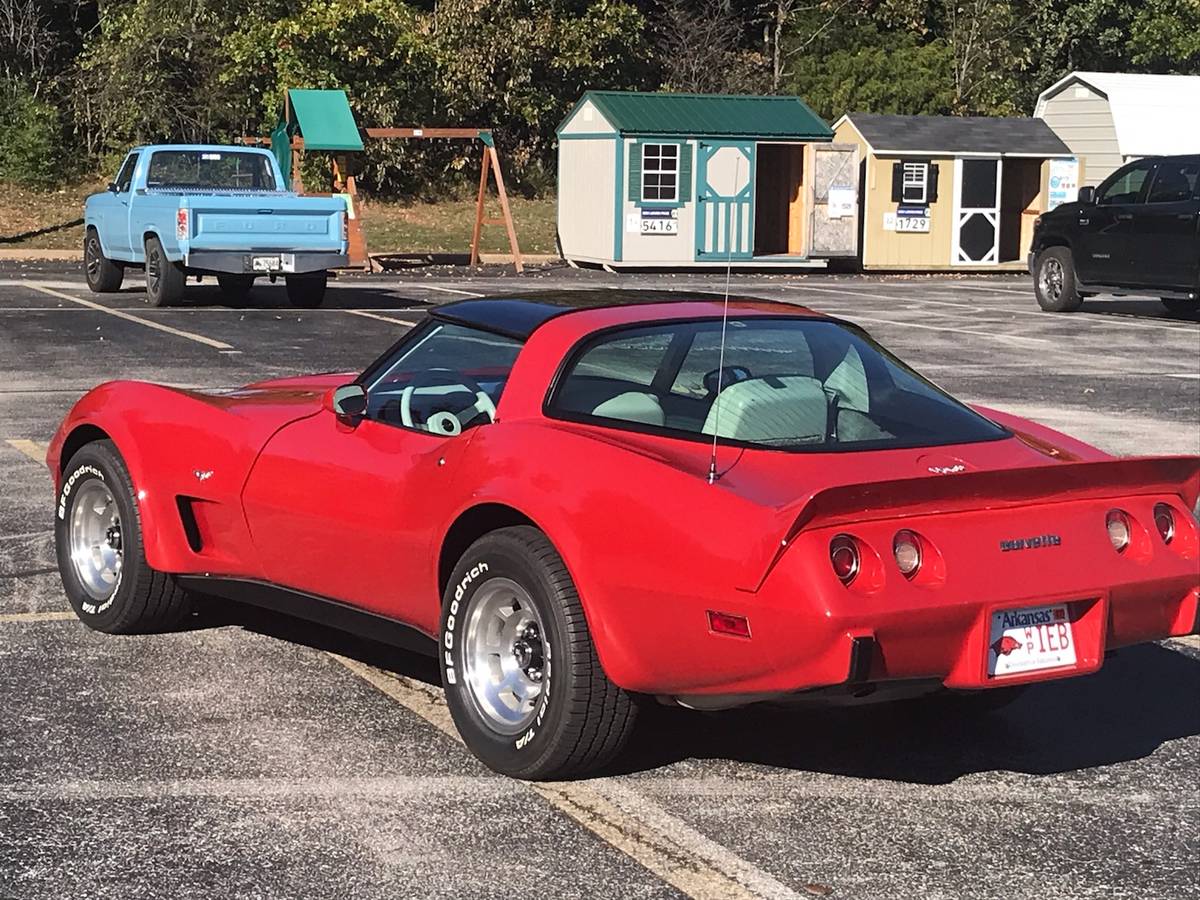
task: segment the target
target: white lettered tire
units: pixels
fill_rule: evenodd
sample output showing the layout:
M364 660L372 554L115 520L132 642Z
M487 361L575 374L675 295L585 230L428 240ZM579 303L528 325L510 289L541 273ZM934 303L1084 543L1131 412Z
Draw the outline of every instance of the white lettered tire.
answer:
M75 453L65 468L54 511L57 561L67 599L80 619L92 629L108 633L123 634L168 631L178 626L192 611L190 595L177 586L172 576L151 569L144 557L140 515L128 469L112 441L90 442Z
M493 531L473 544L456 565L444 595L439 651L443 682L450 712L468 748L488 766L503 774L530 780L556 779L589 773L611 761L629 739L637 712L632 696L608 680L597 657L576 588L559 554L541 531L527 525Z

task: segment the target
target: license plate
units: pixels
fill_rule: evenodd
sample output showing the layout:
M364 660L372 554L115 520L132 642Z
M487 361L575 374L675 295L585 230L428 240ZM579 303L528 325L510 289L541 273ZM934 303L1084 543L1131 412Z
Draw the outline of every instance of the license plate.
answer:
M258 271L271 272L281 270L281 258L277 255L271 256L252 256L252 271Z
M1072 666L1076 663L1075 646L1069 610L1065 603L1019 609L995 611L991 617L988 650L988 675L999 677L1032 671Z

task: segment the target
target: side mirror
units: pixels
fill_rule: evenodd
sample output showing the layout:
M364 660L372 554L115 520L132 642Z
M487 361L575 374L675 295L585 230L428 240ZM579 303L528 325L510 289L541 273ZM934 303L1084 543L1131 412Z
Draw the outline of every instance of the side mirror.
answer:
M107 184L106 189L107 191L115 194L119 192L117 184L115 182L111 182Z
M1086 205L1092 205L1095 201L1095 188L1091 186L1085 186L1078 189L1077 202Z
M361 384L352 383L330 389L324 396L323 401L324 408L333 413L342 421L348 423L355 422L365 415L367 408L367 393Z

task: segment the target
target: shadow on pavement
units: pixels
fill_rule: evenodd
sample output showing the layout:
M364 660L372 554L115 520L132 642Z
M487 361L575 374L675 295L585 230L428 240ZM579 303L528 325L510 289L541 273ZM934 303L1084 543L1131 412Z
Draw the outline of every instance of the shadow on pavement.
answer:
M1085 300L1081 308L1073 315L1124 318L1130 317L1185 322L1200 322L1200 301L1193 303L1190 309L1179 311L1168 311L1159 299L1149 298L1117 297L1119 298L1090 298Z
M761 705L717 713L700 713L646 702L631 744L606 774L629 774L692 759L722 759L770 767L921 784L945 784L970 773L1005 770L1042 776L1146 758L1164 743L1200 734L1200 657L1151 644L1120 650L1096 675L1033 686L1002 711L971 710L969 702L951 707L934 699L844 708L784 708ZM209 600L192 622L195 628L231 626L348 657L432 685L441 685L436 660L292 618L225 601Z

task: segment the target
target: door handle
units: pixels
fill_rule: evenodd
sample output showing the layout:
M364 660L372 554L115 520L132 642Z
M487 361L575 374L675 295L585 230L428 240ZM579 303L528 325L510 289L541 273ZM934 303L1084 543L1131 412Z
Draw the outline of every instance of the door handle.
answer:
M1079 225L1084 226L1090 224L1090 219L1086 218L1081 218L1077 221Z
M1177 219L1184 221L1190 221L1197 215L1194 213L1182 213L1177 215Z
M1130 213L1117 213L1115 216L1116 220L1122 221L1132 220L1134 214Z

